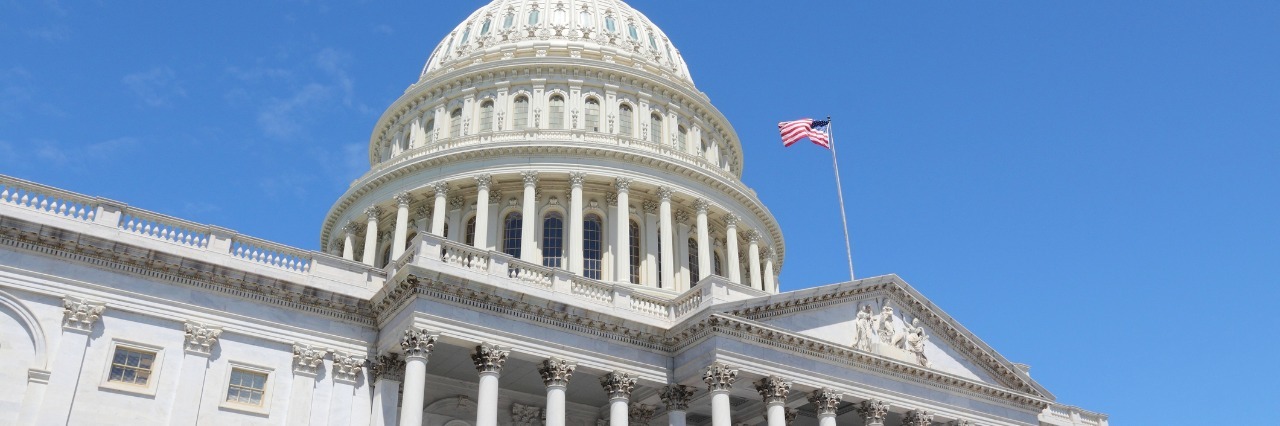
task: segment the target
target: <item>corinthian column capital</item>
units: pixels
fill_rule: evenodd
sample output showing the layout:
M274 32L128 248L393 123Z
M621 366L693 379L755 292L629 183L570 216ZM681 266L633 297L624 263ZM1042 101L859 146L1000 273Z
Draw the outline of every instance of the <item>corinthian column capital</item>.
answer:
M730 390L737 378L738 374L738 369L733 369L722 363L716 362L709 366L704 373L703 380L708 386L708 391L725 391Z
M619 193L625 193L629 192L629 188L633 181L634 180L630 178L626 178L620 177L615 180L615 187Z
M710 204L707 200L703 199L698 199L694 201L694 207L697 213L701 215L707 214L709 210Z
M356 382L366 362L366 358L342 352L333 352L333 369L334 379L338 381L352 382Z
M932 422L933 418L933 414L924 410L912 410L905 414L903 422L903 426L929 426Z
M538 181L538 171L523 171L521 173L524 184L527 187L536 185Z
M668 411L687 411L689 406L690 401L696 388L684 385L672 385L664 387L660 396Z
M64 312L63 325L64 329L84 332L88 332L92 331L93 325L100 319L106 308L104 303L69 296L63 299Z
M373 221L378 219L381 214L381 210L378 206L374 205L375 206L370 206L363 211L369 221Z
M427 358L433 350L435 342L439 339L439 333L433 333L423 329L416 329L410 328L404 332L400 344L406 358L414 357Z
M842 395L834 390L829 388L823 388L812 392L808 399L815 407L816 411L820 414L836 414L836 411L842 399Z
M187 321L184 325L185 335L185 350L190 353L205 355L210 355L212 351L212 347L216 344L222 332L222 328L191 321Z
M543 361L539 366L538 370L544 382L544 385L548 387L557 386L563 387L567 386L576 367L576 365L566 360L555 357L552 357Z
M471 357L479 373L499 373L505 362L511 352L497 345L487 344L482 344L477 346Z
M296 373L311 374L315 374L319 365L323 363L324 356L328 353L328 349L318 348L310 345L299 343L295 343L293 349L294 370Z
M492 174L482 174L474 177L477 184L478 190L488 190L492 182Z
M571 172L569 175L569 180L571 187L581 188L585 182L586 174L582 172Z
M668 187L659 187L657 190L657 194L660 199L664 201L670 201L673 194L673 190Z
M411 193L407 192L402 192L395 195L394 198L396 202L398 207L403 207L407 208L412 202L414 198Z
M756 389L762 397L765 404L781 403L785 403L792 384L779 376L770 376L753 383Z
M862 403L856 408L859 415L863 417L864 421L881 423L887 414L890 406L889 404L880 400L873 399L860 402Z
M389 380L403 382L405 371L405 361L398 354L392 353L385 353L377 357L372 364L371 369L372 374L376 380Z
M601 384L607 393L610 399L625 399L629 398L631 393L634 389L637 379L629 373L619 371L615 371L600 377Z

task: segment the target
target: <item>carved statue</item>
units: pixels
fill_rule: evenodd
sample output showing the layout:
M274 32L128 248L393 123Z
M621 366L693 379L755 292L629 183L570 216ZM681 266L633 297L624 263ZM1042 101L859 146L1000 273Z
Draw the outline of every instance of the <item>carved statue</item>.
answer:
M888 345L892 345L896 332L896 328L893 323L893 307L885 306L879 316L876 320L875 329L881 343Z
M929 337L924 331L924 327L920 325L920 320L917 318L912 320L912 324L906 326L907 328L904 341L906 350L914 354L921 365L926 367L930 367L930 363L924 353L925 346Z
M853 348L864 351L870 351L871 344L874 334L872 327L872 321L871 314L869 309L859 311L856 315L853 345Z

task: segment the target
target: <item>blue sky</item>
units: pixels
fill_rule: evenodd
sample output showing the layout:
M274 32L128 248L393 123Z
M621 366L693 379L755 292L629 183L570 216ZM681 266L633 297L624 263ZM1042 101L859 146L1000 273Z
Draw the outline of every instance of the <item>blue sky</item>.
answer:
M1207 417L1254 425L1274 420L1276 369L1267 354L1276 350L1280 228L1280 1L1049 2L1008 1L892 2L636 1L631 3L658 23L681 49L699 85L736 126L747 153L745 178L781 221L789 249L781 281L788 290L846 279L840 224L828 154L808 144L784 150L777 140L775 122L805 116L834 116L859 277L898 273L1011 360L1032 365L1032 375L1065 402L1109 413L1117 424L1191 424ZM319 224L330 205L367 167L365 148L376 117L412 82L439 39L482 2L76 2L0 0L0 172L307 248L317 248Z

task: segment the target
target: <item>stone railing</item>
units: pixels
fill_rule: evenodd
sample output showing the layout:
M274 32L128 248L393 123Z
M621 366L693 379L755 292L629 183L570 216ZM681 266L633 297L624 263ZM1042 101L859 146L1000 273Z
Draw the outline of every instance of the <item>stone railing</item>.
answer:
M0 215L17 217L99 237L112 239L149 249L158 250L262 274L284 274L279 276L317 285L328 290L342 289L356 283L381 286L385 271L323 253L291 247L244 235L219 227L197 223L134 207L106 199L90 197L7 176L0 175ZM217 261L218 256L225 256L230 262Z
M1056 403L1052 403L1041 413L1040 418L1042 424L1058 426L1108 426L1109 421L1106 415L1089 411L1076 407Z
M715 276L708 277L684 293L630 284L615 283L587 278L559 268L552 268L516 259L504 253L480 249L428 234L421 234L413 240L411 249L390 265L387 271L388 277L414 273L411 269L417 267L428 271L454 275L470 281L507 289L551 300L571 301L576 300L592 302L590 309L605 311L631 319L646 319L667 325L677 322L714 304L736 301L768 295L762 291L728 282L726 278Z

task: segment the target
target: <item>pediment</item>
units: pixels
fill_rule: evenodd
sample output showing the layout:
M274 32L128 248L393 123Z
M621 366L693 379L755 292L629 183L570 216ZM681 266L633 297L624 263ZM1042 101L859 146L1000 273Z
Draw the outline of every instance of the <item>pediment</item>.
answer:
M970 380L1052 399L1051 395L1040 385L895 275L878 277L791 292L734 303L723 309L727 313L756 321L765 325L919 367L931 369Z

